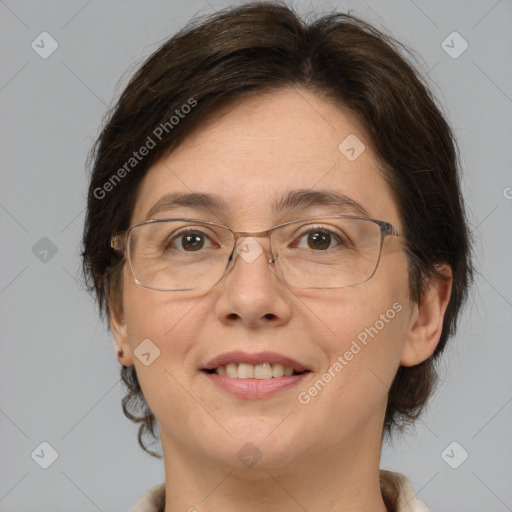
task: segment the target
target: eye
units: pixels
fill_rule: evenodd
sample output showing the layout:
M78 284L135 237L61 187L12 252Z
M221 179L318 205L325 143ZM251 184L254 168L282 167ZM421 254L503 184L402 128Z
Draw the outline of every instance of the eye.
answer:
M211 248L213 245L209 237L200 231L196 230L182 230L171 237L165 244L165 250L173 249L181 251L192 252L199 251L204 248Z
M345 245L344 241L341 237L329 230L325 229L315 228L308 231L302 234L294 246L296 247L317 250L325 250L333 248L333 244Z

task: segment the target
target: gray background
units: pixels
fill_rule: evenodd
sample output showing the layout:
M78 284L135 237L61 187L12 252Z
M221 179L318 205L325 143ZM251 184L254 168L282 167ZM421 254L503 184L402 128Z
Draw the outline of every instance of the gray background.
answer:
M0 375L0 511L127 511L148 488L164 480L163 462L146 455L136 443L136 428L121 412L122 391L112 337L98 319L92 298L84 291L79 270L79 249L86 194L85 156L98 132L103 114L141 60L197 12L204 14L229 4L212 0L146 1L0 1L0 36L1 174L0 201L1 247L0 290L1 340ZM511 0L451 1L394 0L385 2L293 2L302 11L349 10L385 29L419 53L421 70L428 75L460 142L464 172L463 185L476 244L475 249L480 273L457 335L446 354L441 369L441 387L416 428L383 451L382 467L407 474L421 499L434 511L449 510L455 512L512 510L512 379L511 364L512 276L510 271L512 203L512 143ZM440 43L455 30L470 44L467 50L456 59L447 54ZM30 455L45 440L58 452L58 459L45 471ZM45 30L60 44L51 56L43 60L30 45ZM469 458L455 470L463 459L465 449ZM449 44L460 49L460 40Z

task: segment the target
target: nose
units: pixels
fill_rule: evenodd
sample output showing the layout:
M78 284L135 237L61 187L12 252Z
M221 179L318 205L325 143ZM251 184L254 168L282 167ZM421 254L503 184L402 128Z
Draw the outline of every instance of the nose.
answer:
M290 294L287 285L280 280L273 265L270 252L264 247L262 242L251 237L241 239L237 245L228 272L217 286L220 286L220 296L216 306L216 315L222 323L233 325L238 324L253 328L258 327L275 327L286 324L291 316Z

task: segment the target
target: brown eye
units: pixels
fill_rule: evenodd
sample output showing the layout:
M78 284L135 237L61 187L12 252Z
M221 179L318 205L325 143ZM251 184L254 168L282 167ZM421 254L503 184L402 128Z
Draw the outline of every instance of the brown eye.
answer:
M315 252L324 252L347 247L347 240L345 236L336 233L328 229L321 227L313 227L304 232L292 243L293 248L309 250Z
M211 238L206 234L198 230L184 229L169 235L163 245L162 249L166 252L171 252L175 254L179 252L183 253L198 252L202 250L211 249L213 245Z
M199 233L193 233L191 234L186 234L181 237L181 244L183 249L187 251L196 251L202 249L204 245L204 236Z
M331 243L331 234L327 232L323 231L312 231L307 235L307 239L308 247L312 249L316 249L323 250L328 249Z

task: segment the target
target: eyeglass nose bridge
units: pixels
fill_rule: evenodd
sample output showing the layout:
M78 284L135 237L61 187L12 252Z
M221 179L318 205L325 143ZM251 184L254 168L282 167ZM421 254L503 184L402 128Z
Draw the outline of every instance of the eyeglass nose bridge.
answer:
M271 242L271 230L266 231L254 232L232 232L234 237L234 246L229 258L229 262L230 264L235 257L235 253L247 263L251 263L257 259L262 253L266 253L268 264L274 264L278 256L274 254ZM256 239L258 238L263 238L268 240L268 247L263 247Z

